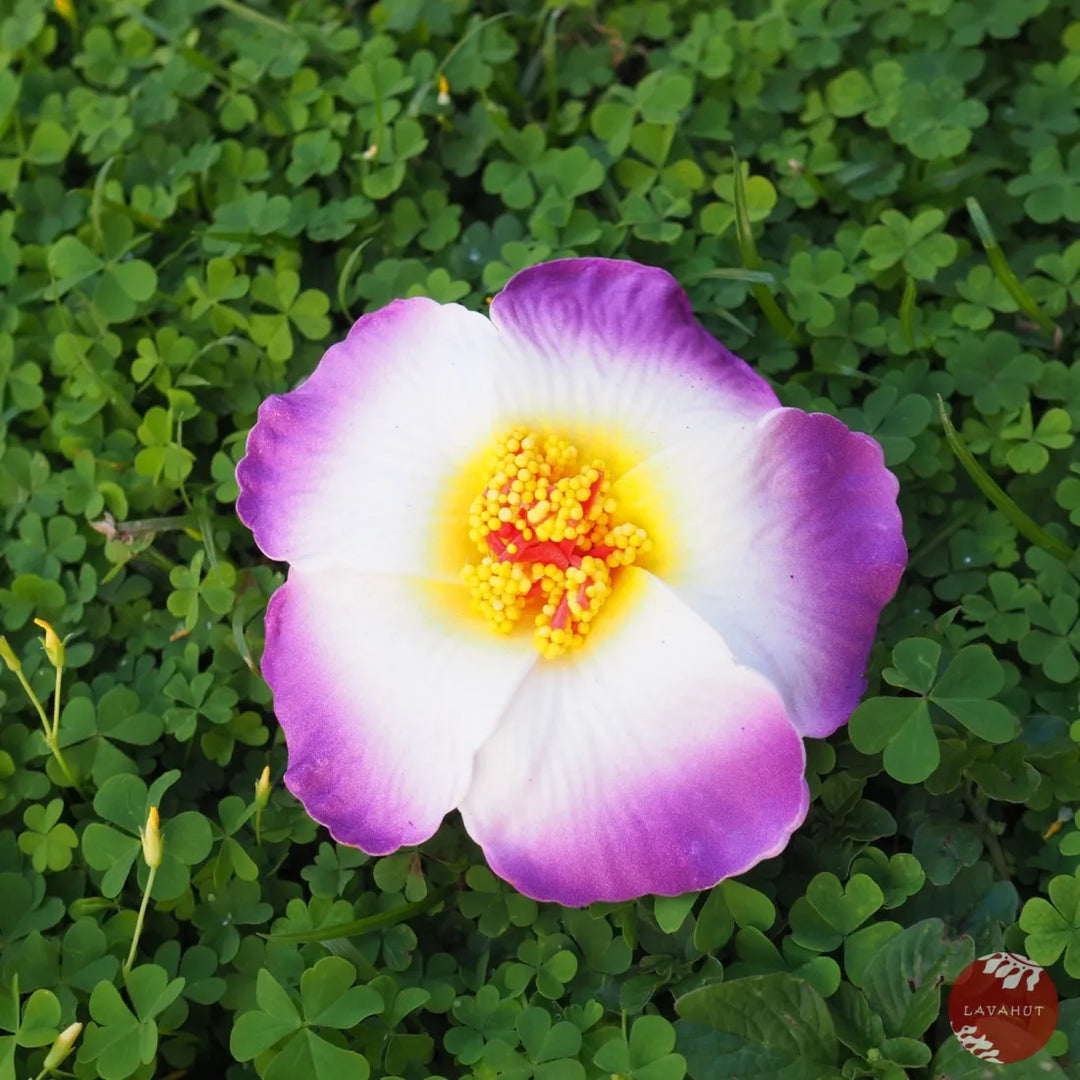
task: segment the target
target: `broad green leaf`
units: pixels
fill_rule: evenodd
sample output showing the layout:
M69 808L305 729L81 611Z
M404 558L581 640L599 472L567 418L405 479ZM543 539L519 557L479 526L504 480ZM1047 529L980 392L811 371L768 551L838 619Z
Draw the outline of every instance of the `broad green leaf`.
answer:
M744 978L695 990L676 1000L676 1010L683 1019L678 1026L680 1047L695 1080L716 1080L736 1076L758 1076L786 1080L825 1080L838 1075L839 1049L831 1016L823 998L807 983L791 975L779 973Z
M871 1007L881 1015L888 1035L896 1037L919 1038L939 1014L941 987L954 980L965 965L974 959L974 945L970 937L950 938L941 919L927 919L906 928L890 939L867 963L859 983Z

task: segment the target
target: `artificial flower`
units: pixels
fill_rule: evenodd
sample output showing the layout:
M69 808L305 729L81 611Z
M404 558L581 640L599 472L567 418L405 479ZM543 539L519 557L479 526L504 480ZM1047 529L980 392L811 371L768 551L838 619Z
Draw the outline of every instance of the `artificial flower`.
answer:
M287 786L337 840L379 856L428 839L454 807L494 871L530 897L572 905L702 889L781 852L808 809L803 736L824 737L845 723L865 688L864 669L881 609L894 593L906 558L893 478L875 441L829 416L782 407L768 384L697 324L684 292L667 272L626 261L569 258L516 274L483 314L421 298L401 300L361 318L296 390L264 401L240 466L238 512L267 556L291 564L287 581L270 600L262 665L288 745Z

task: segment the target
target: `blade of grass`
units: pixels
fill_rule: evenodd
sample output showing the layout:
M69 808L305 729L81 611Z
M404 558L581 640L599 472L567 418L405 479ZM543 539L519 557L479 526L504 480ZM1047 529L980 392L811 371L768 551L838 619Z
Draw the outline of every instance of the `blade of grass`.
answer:
M939 394L938 399L940 417L947 441L955 456L981 492L999 509L1022 536L1066 564L1073 562L1076 552L1067 545L1048 533L1023 511L984 470L964 444L946 412L943 400Z
M734 204L737 241L745 270L758 271L762 269L762 261L757 251L747 207L745 187L738 155L733 152L734 174ZM801 343L801 336L794 325L782 310L767 286L762 283L752 283L751 291L767 320L783 340L796 344Z
M914 315L917 290L914 279L909 275L906 282L899 313L902 330L909 347L913 349L916 347L914 331Z
M373 238L369 236L361 241L353 250L343 266L338 278L336 293L339 307L342 313L352 320L353 318L351 311L345 300L345 290L350 280L356 264L363 251Z
M1024 313L1056 341L1060 333L1058 326L1037 304L1012 270L980 205L974 197L968 197L965 204L996 277Z
M706 280L730 280L769 286L775 286L776 282L775 276L770 272L762 270L750 270L738 267L724 267L706 271L690 276L689 280L693 281Z
M444 898L450 888L444 887L434 891L422 900L402 905L369 917L310 930L281 932L264 935L268 940L287 943L304 943L356 937L393 926L414 916L423 914L435 908Z

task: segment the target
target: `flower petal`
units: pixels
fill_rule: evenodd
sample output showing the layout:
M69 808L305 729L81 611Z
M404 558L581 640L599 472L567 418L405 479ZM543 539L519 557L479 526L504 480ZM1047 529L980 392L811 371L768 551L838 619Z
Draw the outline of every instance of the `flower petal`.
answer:
M714 435L688 440L657 455L612 487L621 508L648 527L648 512L633 503L659 492L662 519L677 526L656 539L654 570L724 637L738 661L764 673L780 691L796 728L806 736L824 737L846 722L865 689L865 667L881 610L894 594L907 559L894 475L885 469L879 445L869 436L851 432L833 416L778 408L737 440Z
M529 639L499 638L468 612L463 587L383 576L295 570L270 600L262 671L274 694L274 710L286 734L289 756L286 785L337 840L378 855L425 840L436 830L445 813L457 805L470 783L474 754L494 728L507 703L538 658Z
M345 341L330 348L312 375L293 392L265 400L236 474L242 491L236 506L240 517L254 532L258 545L268 557L311 568L340 565L363 571L414 574L455 582L461 561L439 559L439 536L449 528L465 533L465 519L449 521L456 506L444 496L467 462L495 433L494 374L499 367L500 341L488 318L460 307L419 298L397 302L357 321ZM475 492L466 492L462 516Z
M574 439L599 426L609 434L611 443L634 448L643 456L699 430L756 418L779 404L769 385L696 322L687 295L667 271L627 261L592 258L557 260L519 272L491 303L491 318L505 339L515 367L501 372L500 404L508 414L550 423L552 428Z
M493 736L477 755L473 782L461 807L466 829L483 848L493 870L530 897L572 905L623 900L649 893L673 895L709 886L781 851L807 810L803 747L774 688L760 675L735 663L719 635L651 575L632 566L621 571L614 592L585 647L570 657L540 664L523 683Z

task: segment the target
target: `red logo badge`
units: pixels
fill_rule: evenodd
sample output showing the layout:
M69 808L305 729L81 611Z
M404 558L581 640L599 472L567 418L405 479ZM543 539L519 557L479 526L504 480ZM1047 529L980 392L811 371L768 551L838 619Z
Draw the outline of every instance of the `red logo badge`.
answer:
M978 1058L995 1063L1015 1063L1031 1057L1046 1045L1056 1027L1060 1002L1055 986L1043 968L1025 957L1014 953L998 952L981 957L964 969L952 987L949 996L949 1019L953 1031L963 1046Z

